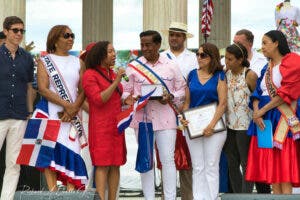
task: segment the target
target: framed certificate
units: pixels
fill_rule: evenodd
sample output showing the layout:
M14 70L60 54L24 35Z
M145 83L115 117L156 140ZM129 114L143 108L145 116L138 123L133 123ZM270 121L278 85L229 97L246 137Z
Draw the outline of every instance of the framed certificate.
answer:
M159 99L161 99L163 95L163 86L160 84L142 84L141 87L141 92L142 96L143 96L154 90L155 87L156 89L152 95L151 94L150 100Z
M183 118L188 121L189 121L187 128L188 133L190 138L191 139L203 136L203 131L209 124L213 118L214 115L216 111L217 105L216 103L212 103L202 106L201 106L187 110L183 112ZM225 125L222 117L217 123L215 126L214 131L215 133L218 132L225 130Z

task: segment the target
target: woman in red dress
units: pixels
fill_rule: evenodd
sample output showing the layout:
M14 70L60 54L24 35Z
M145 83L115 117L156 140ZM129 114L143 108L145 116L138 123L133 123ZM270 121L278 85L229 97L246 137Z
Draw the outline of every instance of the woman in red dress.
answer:
M299 122L300 114L300 89L300 56L294 53L291 53L286 39L282 32L276 30L272 30L264 34L262 41L262 53L269 59L269 63L261 70L261 76L258 80L255 90L251 97L253 112L253 121L251 121L247 134L252 135L249 149L246 176L246 180L265 183L272 184L273 194L292 194L292 186L296 187L300 187L300 145L299 141L300 133L300 126ZM264 130L268 124L268 122L272 124L271 129L273 136L273 141L274 147L264 148L258 146L258 141L259 137L257 137L258 129Z
M116 117L121 111L121 97L123 89L120 83L125 70L121 69L115 74L111 67L115 65L116 54L112 44L107 41L100 41L94 45L90 51L86 54L85 62L87 69L84 74L82 83L89 105L89 147L91 155L92 163L96 168L95 175L96 189L101 199L105 199L105 189L108 185L108 199L115 200L118 188L120 176L119 167L126 163L126 146L124 133L118 133Z

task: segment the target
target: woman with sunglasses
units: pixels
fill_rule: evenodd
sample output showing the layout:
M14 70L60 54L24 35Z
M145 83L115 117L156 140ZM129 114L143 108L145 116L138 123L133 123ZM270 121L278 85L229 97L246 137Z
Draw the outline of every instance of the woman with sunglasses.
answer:
M44 171L48 187L50 191L57 191L57 180L61 180L63 184L67 186L67 190L70 191L77 189L85 189L84 185L87 181L87 174L84 162L80 155L81 146L85 145L83 138L78 135L76 127L80 127L80 119L78 113L84 100L84 94L81 85L81 78L84 68L84 64L76 57L68 54L73 45L75 36L71 29L65 25L57 25L52 28L48 34L46 46L48 55L39 59L37 73L38 89L42 97L42 101L47 103L49 119L61 119L59 131L53 153L49 152L52 158L48 165L45 164ZM74 127L74 120L79 119Z
M120 177L120 166L126 164L126 148L124 132L119 133L117 127L117 119L116 117L121 111L122 102L121 97L123 92L123 88L120 82L125 73L125 69L119 69L116 74L111 67L115 65L116 55L115 49L111 43L107 41L101 41L94 44L94 46L86 53L85 64L87 68L84 74L82 84L88 101L89 109L89 146L92 163L95 168L95 177L96 189L101 199L105 199L105 191L107 186L108 196L108 200L115 200L117 197L118 188Z
M250 138L247 134L248 127L252 117L252 112L248 106L251 94L255 89L257 77L256 73L248 68L251 65L247 59L248 55L246 48L240 43L234 43L226 48L225 56L226 70L226 76L228 89L226 118L227 122L227 138L224 146L224 150L228 163L229 178L231 187L234 193L251 193L253 188L253 184L245 180L246 165L247 161ZM241 174L240 166L242 166L242 172Z
M191 71L188 76L187 83L188 87L186 90L186 98L184 103L183 110L207 105L213 103L217 103L216 111L213 113L213 117L207 127L203 127L203 137L200 137L192 139L186 136L187 143L190 151L193 171L193 198L196 200L204 199L209 200L213 200L217 199L219 190L219 162L221 153L226 137L226 130L218 133L214 133L214 128L216 124L222 117L226 109L227 103L227 89L223 67L220 62L220 56L218 48L214 44L206 43L201 45L197 53L198 62L200 67ZM184 120L180 120L184 126L188 126L188 121Z

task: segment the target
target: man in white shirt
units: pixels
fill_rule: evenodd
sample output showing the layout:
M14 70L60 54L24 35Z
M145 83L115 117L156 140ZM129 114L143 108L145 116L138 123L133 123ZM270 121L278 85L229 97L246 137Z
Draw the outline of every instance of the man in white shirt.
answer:
M183 23L177 22L171 22L169 29L164 31L168 34L169 49L165 50L162 54L167 56L168 58L177 62L183 76L186 80L188 75L190 71L198 67L198 62L195 53L188 50L185 46L185 42L187 38L193 37L193 35L187 32L187 25ZM188 170L179 170L180 183L181 199L184 200L193 200L192 191L192 170L191 168Z
M254 71L257 75L259 77L260 77L262 68L267 64L267 60L263 55L252 48L253 46L254 36L251 31L250 31L246 29L242 29L238 31L237 31L234 37L233 42L242 44L247 49L248 55L248 60L250 63L250 69Z

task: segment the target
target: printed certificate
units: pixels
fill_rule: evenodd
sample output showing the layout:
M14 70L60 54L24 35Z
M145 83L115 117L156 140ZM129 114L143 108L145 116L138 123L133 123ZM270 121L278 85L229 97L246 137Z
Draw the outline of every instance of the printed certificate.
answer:
M203 136L203 130L208 126L212 119L216 111L217 105L216 103L212 103L207 105L201 106L187 110L183 112L183 116L185 120L189 121L187 128L188 133L190 138L192 139L198 137ZM222 117L216 124L214 129L214 133L219 132L225 130L225 125Z
M155 87L156 89L152 95L151 94L150 100L153 99L161 99L163 95L163 86L160 84L142 84L141 86L141 90L142 96L143 96L154 90Z

